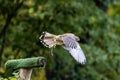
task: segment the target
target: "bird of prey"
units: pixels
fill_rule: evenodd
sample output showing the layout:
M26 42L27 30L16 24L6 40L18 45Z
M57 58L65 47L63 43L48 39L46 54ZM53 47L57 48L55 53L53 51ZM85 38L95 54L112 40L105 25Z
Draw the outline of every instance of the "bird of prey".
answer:
M47 32L43 32L39 38L42 44L47 47L50 48L55 47L53 46L59 45L63 46L63 48L69 52L73 57L76 61L82 64L85 64L86 60L86 58L80 46L79 47L79 43L77 41L81 40L79 39L80 38L71 33L67 33L59 35L55 35Z

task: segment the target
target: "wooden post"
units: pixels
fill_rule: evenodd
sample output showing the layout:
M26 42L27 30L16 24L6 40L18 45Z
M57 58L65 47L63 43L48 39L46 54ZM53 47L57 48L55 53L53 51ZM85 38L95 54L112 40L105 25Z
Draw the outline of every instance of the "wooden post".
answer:
M21 68L19 71L19 76L18 80L30 80L33 68L32 70L32 68L28 69Z
M43 57L36 57L32 58L20 59L12 60L8 60L5 64L6 70L6 74L7 76L11 76L13 71L20 69L19 70L19 75L18 80L30 80L32 73L33 68L42 67L44 67L46 63L45 58Z

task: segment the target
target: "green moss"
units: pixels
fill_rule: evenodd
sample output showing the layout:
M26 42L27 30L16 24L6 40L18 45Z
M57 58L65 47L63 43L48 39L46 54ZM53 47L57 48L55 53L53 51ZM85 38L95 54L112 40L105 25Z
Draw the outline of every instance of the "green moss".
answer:
M21 68L29 68L42 67L44 66L44 63L42 63L42 64L38 62L43 59L45 58L42 57L34 57L32 58L20 59L10 60L9 60L5 63L6 73L9 77L12 73L14 71Z

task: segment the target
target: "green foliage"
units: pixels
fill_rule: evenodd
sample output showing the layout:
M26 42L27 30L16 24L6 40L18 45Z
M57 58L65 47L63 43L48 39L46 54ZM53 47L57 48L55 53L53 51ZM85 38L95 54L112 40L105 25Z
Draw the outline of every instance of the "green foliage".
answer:
M45 70L47 79L56 80L119 80L120 78L120 68L119 70L120 65L119 60L120 62L120 53L119 55L120 49L120 36L119 38L120 30L120 1L118 0L64 0L4 0L0 1L0 54L1 68L4 69L3 67L5 62L6 61L10 59L30 57L37 56L42 56L46 57L47 61L46 69ZM70 32L74 33L81 38L80 44L87 58L87 62L84 66L76 62L69 54L69 53L59 46L56 47L53 51L53 56L51 56L50 51L50 49L44 47L42 44L38 43L39 42L39 38L40 34L44 31L47 31L51 33L58 34L60 34ZM33 73L33 80L34 80L38 79L36 73L40 71L37 71ZM95 1L100 1L102 5L102 3L108 7L101 6ZM1 75L5 71L1 70L0 70ZM7 26L4 31L4 27L6 26L7 24ZM105 7L106 11L103 10Z

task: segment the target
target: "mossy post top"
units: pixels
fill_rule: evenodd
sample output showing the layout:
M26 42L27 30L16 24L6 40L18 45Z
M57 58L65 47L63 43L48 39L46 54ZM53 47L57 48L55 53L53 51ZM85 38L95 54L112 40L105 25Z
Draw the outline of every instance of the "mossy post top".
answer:
M12 75L13 71L14 71L21 68L25 68L26 69L40 67L44 67L46 62L44 57L35 57L31 58L20 59L8 60L5 64L6 71L6 75L9 75L7 76Z

